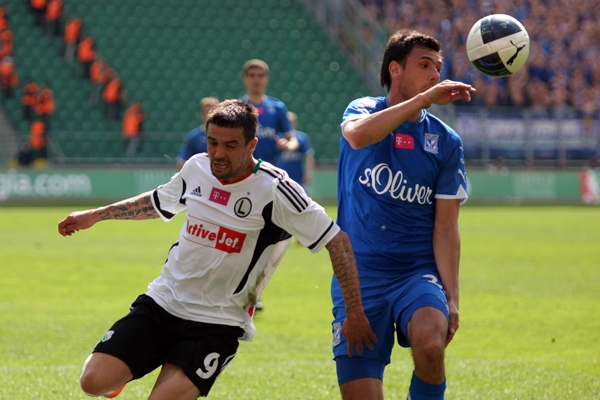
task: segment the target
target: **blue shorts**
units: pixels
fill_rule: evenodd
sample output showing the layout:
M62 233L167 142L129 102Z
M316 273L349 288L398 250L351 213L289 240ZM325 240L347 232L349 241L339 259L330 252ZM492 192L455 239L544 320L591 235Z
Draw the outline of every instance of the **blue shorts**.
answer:
M342 324L345 318L345 309L339 285L334 276L332 283L332 295L334 320L332 324L333 338L333 354L337 364L338 378L339 384L357 379L369 377L383 379L383 370L389 362L394 344L394 331L398 342L402 347L410 347L407 337L407 326L414 312L420 308L429 306L439 309L449 321L448 304L444 289L441 284L441 280L437 271L421 271L410 277L391 279L387 278L360 277L363 306L372 328L378 339L372 351L365 347L362 355L358 356L355 349L353 358L347 357L347 343L341 332Z

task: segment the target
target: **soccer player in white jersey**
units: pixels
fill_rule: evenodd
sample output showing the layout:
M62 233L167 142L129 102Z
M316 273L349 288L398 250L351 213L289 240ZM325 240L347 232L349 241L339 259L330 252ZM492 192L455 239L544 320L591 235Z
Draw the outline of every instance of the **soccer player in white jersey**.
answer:
M388 92L387 97L365 97L351 102L343 115L338 174L338 224L350 237L357 262L365 311L379 340L373 349L351 358L347 353L345 335L340 331L345 317L341 284L335 277L332 281L334 352L341 393L344 400L383 399L383 375L394 345L394 331L400 345L412 349L414 369L408 396L412 400L442 400L446 388L444 360L445 349L458 329L458 273L460 246L458 223L459 204L467 199L465 170L461 139L450 127L425 110L433 104L443 105L461 99L469 101L474 88L467 84L451 81L439 82L442 60L439 41L414 31L400 31L391 37L384 52L381 70L381 82Z
M178 241L171 246L160 276L150 283L148 291L133 302L129 314L111 327L85 362L80 380L83 391L92 396L114 397L130 381L162 367L149 399L192 399L207 395L218 375L235 356L239 340L251 340L255 333L252 317L256 301L288 247L292 235L313 252L326 248L329 252L335 274L342 288L347 315L342 332L347 336L350 351L363 352L363 344L370 348L376 339L362 308L357 269L348 237L327 215L322 207L310 199L299 184L289 179L285 171L254 159L252 154L257 142L255 135L259 115L254 107L240 100L229 100L216 105L206 120L208 153L195 154L169 182L150 192L101 208L72 213L58 224L59 234L67 236L107 219L142 219L161 218L167 222L180 211L186 211L186 220L181 229Z

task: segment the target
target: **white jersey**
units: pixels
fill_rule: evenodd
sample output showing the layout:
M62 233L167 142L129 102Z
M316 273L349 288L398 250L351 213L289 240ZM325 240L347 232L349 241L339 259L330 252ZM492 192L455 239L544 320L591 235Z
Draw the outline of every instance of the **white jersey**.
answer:
M251 340L255 333L252 317L255 304L289 245L292 235L314 253L322 249L340 230L320 205L310 199L299 184L290 179L285 171L265 162L259 163L251 175L235 183L224 184L211 173L209 159L206 153L194 155L185 163L181 171L173 176L170 182L157 188L152 195L153 206L163 220L168 221L181 211L188 210L177 242L172 246L160 276L149 285L147 294L171 314L184 319L216 324L240 326L245 332L244 340Z

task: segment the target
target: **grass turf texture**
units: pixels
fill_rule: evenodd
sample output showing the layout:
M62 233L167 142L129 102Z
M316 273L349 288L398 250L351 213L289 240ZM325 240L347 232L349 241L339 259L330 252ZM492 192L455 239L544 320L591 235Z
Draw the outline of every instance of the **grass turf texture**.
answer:
M600 399L600 209L581 207L464 207L460 219L463 244L461 271L461 327L447 352L448 399ZM107 221L67 239L57 233L56 223L74 208L0 208L0 399L88 399L77 386L81 365L94 345L114 321L126 313L129 304L159 272L171 244L176 240L183 216L168 224L158 221ZM241 343L238 355L218 379L209 396L214 399L339 399L331 351L329 283L331 272L327 251L314 255L294 242L264 294L265 310L256 316L257 335L253 343ZM388 399L405 399L412 366L409 351L396 347L391 365L386 369L385 390ZM128 385L119 399L147 399L157 372Z

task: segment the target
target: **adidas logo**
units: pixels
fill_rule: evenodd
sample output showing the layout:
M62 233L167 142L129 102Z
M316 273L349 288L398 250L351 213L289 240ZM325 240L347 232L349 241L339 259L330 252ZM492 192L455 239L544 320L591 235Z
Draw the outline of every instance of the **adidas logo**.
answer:
M199 185L198 187L193 190L190 194L193 195L200 197L202 197L201 188Z

